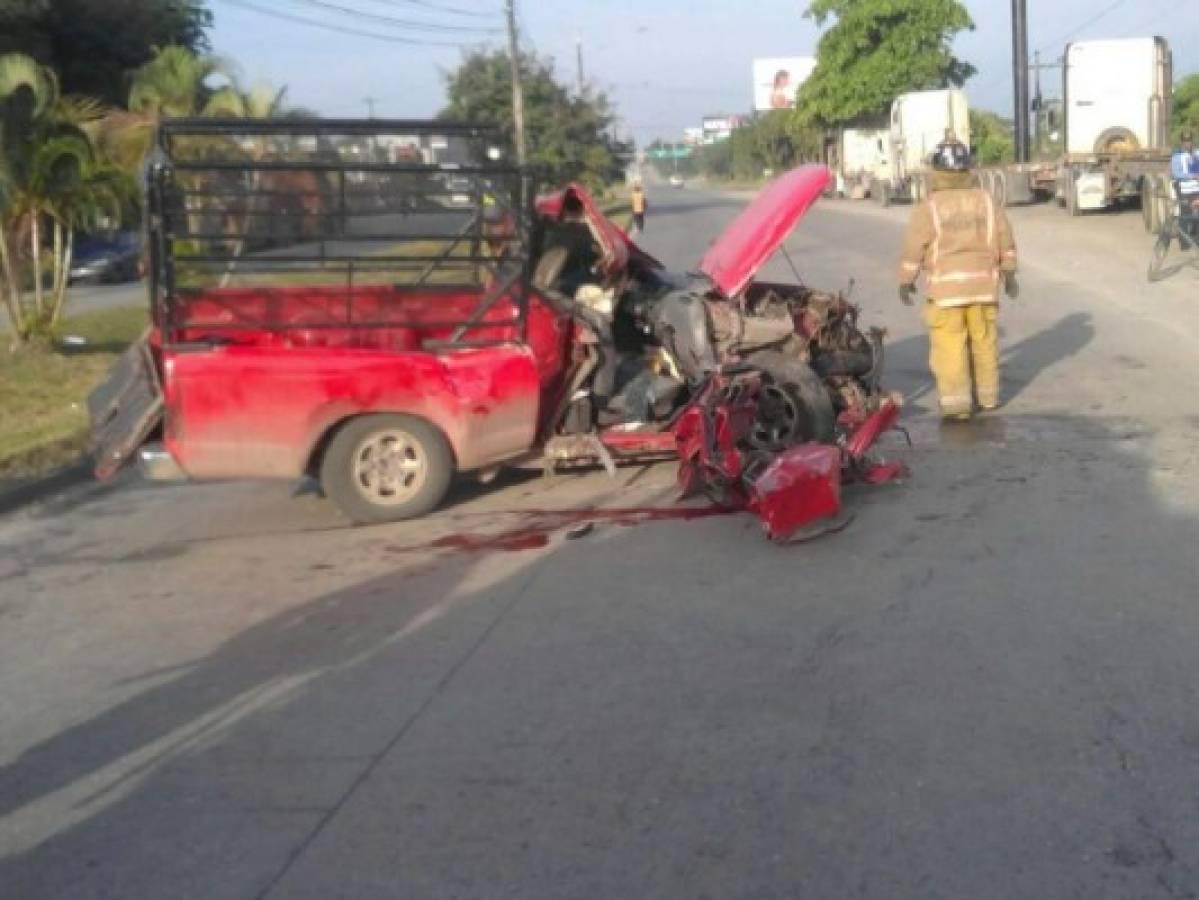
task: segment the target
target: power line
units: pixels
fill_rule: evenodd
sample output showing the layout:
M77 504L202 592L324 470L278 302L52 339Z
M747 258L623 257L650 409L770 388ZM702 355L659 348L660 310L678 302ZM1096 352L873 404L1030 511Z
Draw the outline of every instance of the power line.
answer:
M246 0L222 0L222 2L274 18L321 29L361 37L365 37L388 42L416 46L445 47L460 47L464 45L459 42L421 40L374 32L328 23L267 8Z
M1107 16L1121 6L1125 4L1128 0L1114 0L1116 1L1107 6L1078 26L1072 29L1056 41L1047 42L1040 47L1038 51L1043 51L1050 48L1053 44L1061 44Z
M381 5L391 6L406 5L448 14L468 17L493 18L500 13L497 12L484 12L432 2L428 0L370 0Z
M473 26L414 21L364 11L324 0L294 0L323 10L350 16L350 17L384 24L388 26L414 30L441 33L493 33L499 31L498 27Z

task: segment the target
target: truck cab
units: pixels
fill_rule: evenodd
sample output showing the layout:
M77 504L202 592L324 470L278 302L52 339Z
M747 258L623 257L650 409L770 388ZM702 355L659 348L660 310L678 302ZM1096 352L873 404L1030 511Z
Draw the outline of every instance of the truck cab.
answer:
M894 200L920 201L926 194L925 180L929 158L936 147L949 133L968 147L971 143L968 102L964 92L958 89L904 93L893 101L890 113L887 160L884 175L876 179L871 192L883 206Z

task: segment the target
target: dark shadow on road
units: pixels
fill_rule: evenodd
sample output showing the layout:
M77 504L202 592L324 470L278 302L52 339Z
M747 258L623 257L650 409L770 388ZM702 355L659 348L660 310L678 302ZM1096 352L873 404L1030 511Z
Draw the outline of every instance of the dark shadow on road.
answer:
M1016 398L1046 370L1075 356L1091 343L1095 334L1090 313L1073 313L1062 318L1048 328L1007 347L1001 341L1000 352L1001 380L1001 402L1006 403ZM904 392L906 402L915 404L930 396L934 397L928 411L935 411L935 384L928 366L928 336L922 335L906 339L888 348L888 359L902 361L902 367L895 370L900 376L899 383L887 385ZM1000 325L1002 330L1003 317L1001 312ZM913 365L918 357L922 362Z
M1064 317L1049 328L1035 334L1007 348L1001 347L1001 398L1005 403L1015 398L1047 369L1065 361L1081 352L1094 339L1095 331L1090 313L1073 313Z

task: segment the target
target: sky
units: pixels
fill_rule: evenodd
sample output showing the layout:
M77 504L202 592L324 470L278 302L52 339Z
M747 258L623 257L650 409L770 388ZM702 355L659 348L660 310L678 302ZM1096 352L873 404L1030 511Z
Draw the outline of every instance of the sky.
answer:
M656 137L678 138L686 126L697 126L704 115L748 112L752 106L751 66L753 58L814 55L820 31L804 16L805 0L517 0L523 45L552 58L563 81L574 81L576 70L576 40L582 45L585 78L613 99L622 129L644 143ZM369 96L379 117L418 118L435 114L444 103L444 74L455 67L466 47L504 44L502 0L207 0L216 21L211 35L214 51L236 62L245 81L288 85L290 101L329 116L364 116ZM1028 0L1030 51L1041 50L1046 63L1059 57L1067 40L1158 35L1168 38L1174 48L1176 77L1199 69L1199 17L1177 14L1177 0ZM1010 0L967 0L977 28L960 36L954 50L980 71L966 86L972 105L1012 114ZM264 10L345 28L451 46L389 42L363 35L341 33L268 15ZM359 16L353 12L442 26L490 29L495 31L418 31ZM1060 74L1044 71L1046 97L1059 93Z

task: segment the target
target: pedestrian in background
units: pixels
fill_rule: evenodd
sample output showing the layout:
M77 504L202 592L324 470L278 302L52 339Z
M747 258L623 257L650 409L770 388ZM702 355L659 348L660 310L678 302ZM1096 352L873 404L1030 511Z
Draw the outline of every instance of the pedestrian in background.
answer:
M1199 173L1199 159L1196 155L1193 135L1188 131L1184 131L1180 137L1180 147L1173 152L1171 162L1171 171L1174 181L1182 181L1195 178Z
M991 195L976 185L968 148L956 140L945 140L933 153L930 196L914 210L907 228L899 273L900 297L904 305L913 306L917 278L923 272L928 280L924 316L930 337L930 365L937 384L940 414L946 419L967 420L973 415L975 398L983 412L999 406L998 303L1001 284L1010 299L1018 297L1016 245L1004 210L997 208Z
M644 231L647 206L644 191L640 182L635 182L632 188L630 200L634 233L638 234Z

